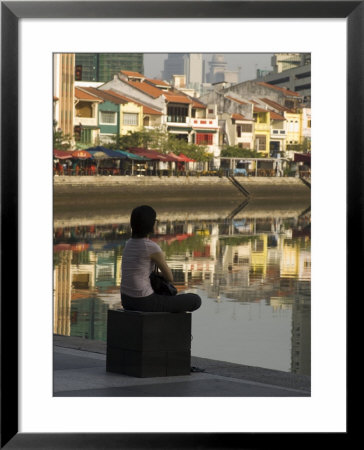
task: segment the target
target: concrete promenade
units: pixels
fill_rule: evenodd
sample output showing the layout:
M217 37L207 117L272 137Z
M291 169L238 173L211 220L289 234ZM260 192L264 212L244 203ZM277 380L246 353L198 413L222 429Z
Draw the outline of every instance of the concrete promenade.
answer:
M278 371L235 364L196 357L192 356L191 365L203 369L205 372L199 372L184 376L147 378L138 378L106 372L105 368L106 358L106 343L99 341L90 341L85 339L55 335L53 359L54 371L54 396L63 397L305 397L310 396L310 377Z

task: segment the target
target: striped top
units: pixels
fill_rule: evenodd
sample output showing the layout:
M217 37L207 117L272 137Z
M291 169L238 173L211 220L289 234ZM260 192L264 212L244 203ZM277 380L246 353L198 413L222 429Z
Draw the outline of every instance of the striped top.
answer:
M150 257L151 255L162 251L159 245L147 238L132 238L127 241L123 252L122 263L121 285L120 290L121 294L125 294L131 297L143 297L151 295L154 292L151 286L149 276L153 269L154 264Z

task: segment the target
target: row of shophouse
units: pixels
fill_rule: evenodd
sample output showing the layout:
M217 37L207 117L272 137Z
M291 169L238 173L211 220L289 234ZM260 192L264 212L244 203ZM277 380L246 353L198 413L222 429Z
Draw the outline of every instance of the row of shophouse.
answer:
M178 89L173 85L161 80L150 79L137 72L121 71L106 83L91 86L81 82L74 85L73 133L78 147L86 147L113 142L116 135L124 135L136 131L157 129L166 131L187 142L205 146L213 158L214 167L219 167L221 149L230 146L259 151L266 157L276 157L284 152L286 157L293 158L293 152L310 150L311 132L311 109L302 103L302 99L298 93L260 81L249 81L228 87L218 85L210 93L198 98L192 96L190 91ZM59 98L54 96L54 113L56 128L59 122L60 108Z

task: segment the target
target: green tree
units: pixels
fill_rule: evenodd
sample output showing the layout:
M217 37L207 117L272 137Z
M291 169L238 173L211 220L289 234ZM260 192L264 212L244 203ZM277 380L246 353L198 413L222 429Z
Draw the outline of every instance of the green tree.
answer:
M72 140L73 140L72 136L68 134L64 135L62 131L58 131L54 129L53 132L53 148L61 150L61 149L66 150L71 149L72 145Z
M221 156L224 157L248 158L261 158L265 156L260 152L258 152L254 150L244 149L234 146L227 146L221 150Z
M209 161L212 157L212 155L208 153L206 147L188 143L186 141L179 139L173 134L157 129L149 130L143 129L142 131L130 132L126 135L115 135L113 143L104 145L108 148L127 150L138 147L157 150L165 154L172 152L176 154L182 153L191 158L201 162Z

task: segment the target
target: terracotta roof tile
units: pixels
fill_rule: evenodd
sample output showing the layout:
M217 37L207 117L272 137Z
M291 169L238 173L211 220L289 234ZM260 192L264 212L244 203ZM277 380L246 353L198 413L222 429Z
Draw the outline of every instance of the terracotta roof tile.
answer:
M96 95L105 101L109 101L113 103L122 104L126 103L127 102L120 99L121 98L117 98L111 94L113 94L113 93L108 91L100 90L96 88L92 87L84 87L83 89L94 95Z
M156 86L163 86L168 87L171 85L162 80L148 78L144 78L147 79L145 80L151 83Z
M248 104L248 103L238 99L234 98L230 96L226 96L226 98L228 98L230 100L237 102L237 103L245 105Z
M285 120L285 117L280 114L276 113L277 112L270 111L270 118L274 120Z
M85 92L88 91L88 88L83 88L81 89L77 87L75 87L75 92L74 94L76 99L95 101L102 101L102 97L101 99L100 96L93 94L95 93Z
M300 94L296 92L280 87L264 82L257 82L257 84L273 89L278 90L284 94L288 96L293 96L300 97Z
M162 112L156 110L149 107L145 105L141 105L143 106L143 112L144 114L157 115L162 115Z
M148 83L141 82L137 82L128 80L129 81L124 81L124 82L137 89L141 91L154 98L157 98L164 94L165 94L165 92L153 86Z
M254 113L265 112L270 112L266 109L264 109L255 105L254 105L253 109Z
M233 115L232 113L232 118L236 120L246 120L246 118L241 114L234 113Z
M207 107L206 105L193 98L192 99L192 106L196 108L206 109Z
M129 77L132 77L145 79L145 77L144 75L139 73L140 72L128 71L123 70L119 72Z
M168 102L178 103L182 103L191 104L193 103L192 99L184 95L182 95L178 93L172 93L164 92L164 94Z
M261 98L260 100L265 103L277 110L282 112L287 111L290 109L284 106L283 106L276 102L266 98Z
M140 104L134 100L131 99L115 91L111 90L107 90L103 92L107 92L108 94L113 96L118 99L124 103L130 103L130 102L138 104Z

